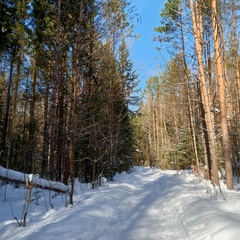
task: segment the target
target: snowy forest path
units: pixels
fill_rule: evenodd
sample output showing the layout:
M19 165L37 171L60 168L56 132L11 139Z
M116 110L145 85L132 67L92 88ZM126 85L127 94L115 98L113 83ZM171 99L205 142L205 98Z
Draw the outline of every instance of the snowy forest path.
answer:
M0 240L57 240L134 240L204 240L208 239L219 240L232 240L239 239L240 232L239 228L240 216L240 184L237 191L227 191L223 184L221 193L207 181L197 177L186 171L163 171L153 168L135 167L131 175L124 172L114 175L114 181L107 181L97 188L91 190L91 184L82 184L76 178L74 196L74 205L65 207L66 195L53 193L47 202L49 191L36 189L36 194L32 196L26 228L16 226L16 218L21 220L23 201L25 194L25 188L21 187L16 188L10 184L0 187L0 195L6 192L6 202L2 200L0 204Z
M187 219L183 216L188 207L185 204L190 200L190 202L198 197L196 191L196 186L187 181L189 175L185 172L179 174L175 171L163 171L152 168L143 168L139 167L134 169L134 173L130 174L123 172L114 176L114 181L108 181L100 187L93 190L86 185L82 186L76 179L75 184L74 206L63 207L63 195L51 198L51 203L55 208L51 210L50 206L46 209L45 203L44 199L31 203L27 228L17 228L13 233L14 225L14 219L10 225L8 210L5 214L4 220L9 226L5 227L0 223L0 234L2 229L2 237L0 236L0 240L4 239L13 240L17 239L30 240L53 240L57 239L86 240L187 240L191 239L190 235L185 227ZM22 198L20 198L14 210L18 217L21 215ZM15 199L21 193L22 189L14 189ZM193 198L189 198L189 192L190 191ZM9 190L13 191L10 185ZM196 206L189 205L193 208ZM4 204L7 206L8 202Z
M145 173L144 178L138 179L133 179L133 190L131 196L126 196L127 204L125 209L123 209L117 222L108 228L105 234L99 240L106 240L111 239L120 240L124 239L131 240L147 240L145 239L154 240L166 240L164 239L180 240L191 239L184 226L178 211L171 202L173 200L168 195L171 190L171 185L176 183L171 182L172 173L162 175L152 174L150 170L149 174ZM164 185L161 184L161 178L164 178Z

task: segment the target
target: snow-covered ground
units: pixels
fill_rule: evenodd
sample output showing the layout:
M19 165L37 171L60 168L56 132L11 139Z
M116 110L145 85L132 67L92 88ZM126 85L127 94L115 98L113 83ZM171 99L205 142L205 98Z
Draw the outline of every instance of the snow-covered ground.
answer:
M137 167L132 174L123 173L116 175L113 182L106 182L99 188L91 190L89 186L76 182L74 199L74 205L66 207L66 195L50 193L46 190L34 189L28 216L27 227L18 227L17 221L22 222L25 191L23 187L16 188L12 185L0 187L0 239L49 240L55 239L62 240L136 240L160 240L164 239L179 240L191 239L196 240L235 240L240 239L240 193L237 188L233 191L226 191L223 185L221 193L218 189L211 188L208 183L193 176L187 172L163 171L152 168Z

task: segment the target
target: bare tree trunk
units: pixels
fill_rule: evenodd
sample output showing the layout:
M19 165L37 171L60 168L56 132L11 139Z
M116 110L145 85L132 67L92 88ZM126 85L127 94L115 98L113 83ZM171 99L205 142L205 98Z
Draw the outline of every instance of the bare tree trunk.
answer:
M196 165L197 171L198 173L199 171L199 163L197 147L196 136L194 123L193 118L193 114L192 105L190 97L190 88L188 72L186 60L185 45L183 29L183 26L181 14L180 15L180 21L181 35L182 49L182 53L183 65L185 76L185 89L186 89L188 112L190 129L192 142L192 146L195 160L194 165Z
M12 126L10 130L10 142L9 159L10 163L12 163L14 159L13 160L14 150L14 144L16 140L16 130L17 126L16 121L17 105L18 91L20 79L21 69L22 64L21 59L21 54L19 53L20 55L18 59L17 66L17 70L16 79L14 84L13 101L12 119Z
M199 104L200 114L202 125L202 131L204 143L205 159L205 164L206 168L205 170L206 178L210 180L212 180L212 173L211 158L211 154L209 140L209 135L207 131L206 116L205 111L204 113L203 103L202 103L203 101L201 96L199 84L198 85L198 89L201 100L201 101Z
M35 171L35 163L36 159L35 152L36 142L35 131L36 127L35 118L35 109L36 91L36 82L37 74L36 59L34 59L33 65L32 82L32 94L31 98L30 107L29 114L30 112L29 121L29 136L28 140L29 150L28 149L29 155L29 160L31 163L31 168L32 166L31 172L34 173ZM36 58L36 50L35 52L35 56Z
M157 131L156 139L157 143L156 141L156 147L157 153L156 155L158 163L160 163L161 156L161 152L160 148L161 142L160 136L161 132L161 124L160 120L161 110L160 111L161 104L159 100L159 93L157 93L156 100L156 105L157 103L156 110L156 133Z
M57 92L59 83L60 73L59 69L60 67L60 43L59 39L60 31L60 24L61 4L61 0L58 0L57 22L56 37L56 41L55 45L56 45L55 49L56 53L54 68L54 73L52 87L51 99L50 118L49 123L51 124L50 141L50 151L49 168L50 178L51 180L55 177L56 164L57 158L56 160L57 153L56 155L57 147L56 145L57 141Z
M232 120L233 124L233 148L234 146L233 152L236 168L236 173L239 183L239 177L240 173L239 168L239 161L238 157L239 153L238 154L239 144L239 129L238 124L239 126L240 110L240 74L239 57L239 53L238 55L239 49L239 44L237 30L237 19L235 13L236 9L235 0L231 0L232 19L233 35L233 45L234 43L233 51L235 67L235 84L236 88L234 90L236 98L236 113Z
M212 162L213 172L212 177L213 184L219 185L218 170L218 165L216 147L215 139L214 124L211 116L209 98L205 79L202 55L202 49L203 37L201 9L202 9L201 4L198 0L194 8L193 0L189 0L190 2L190 7L192 19L193 31L195 41L195 45L198 63L198 76L200 84L200 89L203 102L203 105L205 113L207 129L209 136L210 147L211 151Z
M50 64L49 62L48 71L48 78L46 84L46 91L44 101L44 120L43 135L43 139L42 158L41 171L41 175L43 178L46 174L47 167L48 163L49 153L49 113L48 109L49 101L49 90L50 72Z
M6 155L6 146L8 133L9 125L10 110L11 94L12 79L13 71L14 60L14 56L12 54L11 59L9 76L9 80L7 90L7 96L6 109L3 126L2 141L1 145L0 160L2 166L3 164L3 160ZM9 167L9 159L8 158L6 165L8 169Z
M58 112L57 117L58 117L57 138L57 152L56 173L56 180L59 181L61 180L64 170L64 166L66 155L67 155L66 144L67 141L65 137L66 135L66 123L67 113L65 103L65 98L66 93L65 88L65 78L62 76L65 76L66 67L67 63L66 64L67 58L67 54L66 52L62 52L61 76L58 89L59 89L58 94Z
M225 81L224 77L223 64L221 55L220 36L219 28L217 18L217 13L216 0L212 0L212 20L213 34L214 40L215 58L217 69L217 73L218 89L220 105L220 110L222 137L222 143L224 155L225 162L226 178L227 188L229 189L233 189L234 187L233 183L232 168L230 156L230 147L228 131L227 114L227 105L225 93Z
M80 44L81 38L80 40L82 29L82 22L83 18L82 13L83 6L83 2L82 0L80 5L79 12L79 22L78 31L76 39L76 45L75 60L74 58L72 59L76 61L73 64L73 74L71 82L71 99L70 106L69 125L68 129L69 141L69 158L67 163L66 164L65 176L65 181L67 181L69 175L71 183L70 198L70 203L72 206L73 202L74 182L74 140L75 132L74 134L75 124L75 115L76 107L77 87L77 79L79 67L79 60Z
M30 177L27 177L26 182L26 188L27 190L25 199L24 210L23 223L23 227L26 227L27 217L29 207L31 200L33 185L33 179L30 179Z

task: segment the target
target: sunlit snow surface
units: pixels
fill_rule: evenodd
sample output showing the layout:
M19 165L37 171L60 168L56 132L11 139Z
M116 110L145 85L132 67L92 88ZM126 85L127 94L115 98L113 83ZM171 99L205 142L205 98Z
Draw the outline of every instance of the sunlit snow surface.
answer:
M0 190L0 239L49 240L56 240L131 240L183 240L187 239L200 240L235 240L240 239L240 195L237 186L235 191L228 191L222 186L222 192L211 187L208 182L195 177L186 171L178 173L174 171L163 171L152 168L142 168L138 167L130 174L124 173L115 175L114 181L104 183L101 187L91 191L90 186L76 182L75 186L74 205L65 207L67 197L63 194L58 194L40 189L34 189L28 215L27 228L18 227L17 221L22 222L25 191L23 187L16 188L12 185L2 186Z

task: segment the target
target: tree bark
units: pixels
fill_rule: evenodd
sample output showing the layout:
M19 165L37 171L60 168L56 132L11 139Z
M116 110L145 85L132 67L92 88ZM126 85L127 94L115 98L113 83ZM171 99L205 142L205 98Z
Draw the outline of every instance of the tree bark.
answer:
M209 99L204 72L203 62L202 55L203 33L202 24L201 7L201 3L197 0L197 2L194 8L193 0L189 0L190 2L190 7L192 19L193 31L195 41L195 45L198 63L198 75L200 86L201 96L203 101L203 105L205 113L205 117L206 121L207 129L209 136L210 147L211 151L212 165L213 172L212 177L213 184L219 186L218 169L218 165L216 147L215 139L214 124L211 116Z
M221 54L220 35L218 22L217 17L217 13L216 0L212 0L212 19L213 35L214 41L215 59L217 71L218 93L219 94L220 108L221 127L222 133L222 143L225 162L226 178L227 189L233 189L234 187L233 183L232 168L230 156L230 146L228 130L227 113L227 103L225 93L225 83L223 67L223 63L222 59Z
M194 165L196 165L197 171L198 173L199 171L199 163L197 147L196 135L194 123L193 114L192 105L190 97L190 86L187 66L185 48L185 43L183 29L182 17L180 13L180 25L181 35L182 49L182 53L183 65L185 76L184 80L185 84L185 89L187 97L187 101L189 120L190 129L192 141L192 146L195 162L194 160Z
M35 159L36 161L35 152L36 142L35 131L36 127L35 118L35 109L36 91L37 72L36 60L37 54L37 50L35 50L35 58L33 62L32 84L31 88L32 92L32 93L29 112L30 113L29 120L29 135L28 142L29 148L28 153L29 151L29 157L28 161L30 161L31 167L32 168L30 172L35 173Z
M11 96L12 77L13 73L14 59L14 54L12 54L11 59L10 65L9 80L7 90L7 94L6 111L3 126L2 141L1 145L0 160L1 165L3 165L3 160L6 155L6 145L8 133L9 125L10 110ZM6 163L7 168L9 168L9 158Z
M75 132L74 134L75 126L75 113L76 109L77 87L77 79L79 68L79 59L80 45L82 29L82 25L83 17L82 13L83 9L83 1L81 1L79 9L79 17L78 30L76 38L76 48L73 60L73 75L71 81L71 90L70 107L69 124L68 128L69 144L69 158L67 163L66 164L65 175L64 173L65 183L68 179L69 176L70 178L71 183L70 198L70 202L71 206L73 203L74 181L74 140Z
M59 83L60 75L60 42L59 38L60 32L60 24L61 4L62 0L58 0L57 22L55 49L56 49L55 56L54 73L52 87L51 99L50 118L49 122L51 126L50 139L50 152L49 167L50 179L53 180L56 172L57 152L56 154L57 148L57 92Z

